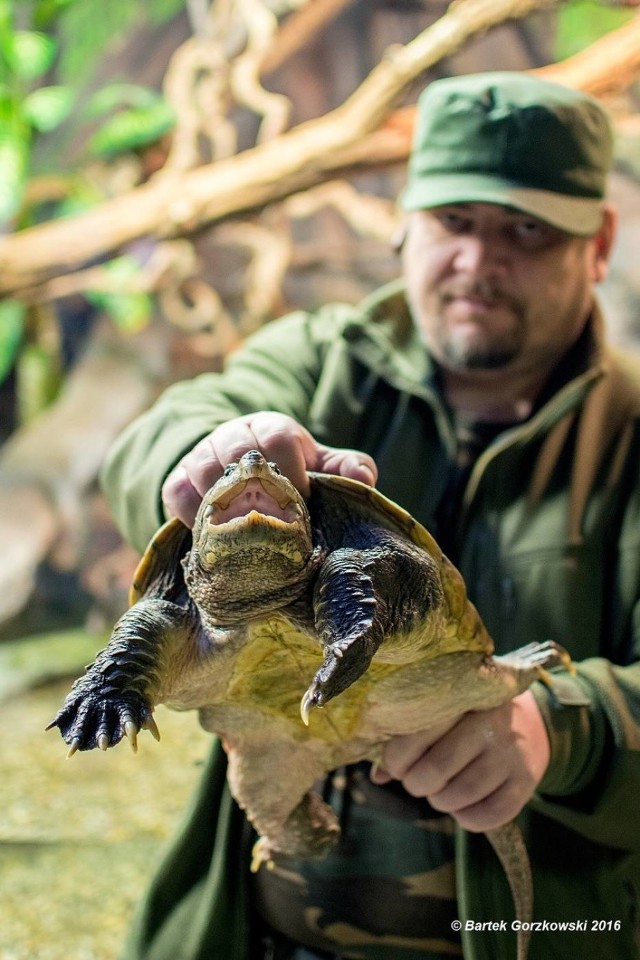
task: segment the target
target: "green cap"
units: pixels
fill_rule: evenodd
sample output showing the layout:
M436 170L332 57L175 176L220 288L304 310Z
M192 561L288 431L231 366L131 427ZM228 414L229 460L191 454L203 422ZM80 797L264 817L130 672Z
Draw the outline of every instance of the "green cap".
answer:
M594 99L582 93L523 73L503 72L454 77L432 82L419 98L415 136L409 166L407 186L401 198L402 207L409 212L450 203L489 202L517 208L570 233L588 236L599 228L613 146L611 129L606 113Z

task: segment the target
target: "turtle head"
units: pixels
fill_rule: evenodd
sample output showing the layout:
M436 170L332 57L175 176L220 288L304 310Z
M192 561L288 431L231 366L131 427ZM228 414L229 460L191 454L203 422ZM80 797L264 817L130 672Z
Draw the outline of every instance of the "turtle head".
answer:
M281 472L275 463L268 462L258 450L251 450L238 461L227 466L223 475L204 497L193 528L193 547L185 563L185 575L190 594L204 613L218 622L243 619L283 607L301 594L307 586L317 552L313 545L309 513L302 495Z

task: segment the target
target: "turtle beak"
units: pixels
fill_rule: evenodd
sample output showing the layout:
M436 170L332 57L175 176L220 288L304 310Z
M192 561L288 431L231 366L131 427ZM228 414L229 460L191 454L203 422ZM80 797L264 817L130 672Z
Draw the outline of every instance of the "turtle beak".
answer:
M235 519L247 516L254 511L264 516L274 518L290 524L301 519L301 510L292 498L278 486L260 478L253 478L242 481L213 500L210 505L211 509L205 512L206 518L211 526L223 524Z

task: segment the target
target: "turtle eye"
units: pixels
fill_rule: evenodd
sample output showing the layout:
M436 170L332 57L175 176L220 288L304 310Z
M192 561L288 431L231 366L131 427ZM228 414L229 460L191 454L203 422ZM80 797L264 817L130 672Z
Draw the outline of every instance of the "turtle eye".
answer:
M226 466L223 472L222 476L227 477L231 475L235 470L237 466L237 463L231 463Z
M276 474L277 475L281 475L281 471L278 466L275 462L269 462L268 465L272 472Z

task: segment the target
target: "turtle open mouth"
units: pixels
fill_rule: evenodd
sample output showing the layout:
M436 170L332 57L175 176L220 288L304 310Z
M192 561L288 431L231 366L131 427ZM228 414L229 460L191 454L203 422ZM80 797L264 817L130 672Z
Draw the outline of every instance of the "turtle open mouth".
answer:
M259 522L260 517L267 518L271 521L279 521L286 524L296 523L302 518L299 506L275 484L263 479L251 478L240 482L212 502L207 511L206 517L209 525L218 527L235 521L252 520Z

